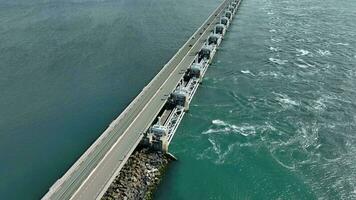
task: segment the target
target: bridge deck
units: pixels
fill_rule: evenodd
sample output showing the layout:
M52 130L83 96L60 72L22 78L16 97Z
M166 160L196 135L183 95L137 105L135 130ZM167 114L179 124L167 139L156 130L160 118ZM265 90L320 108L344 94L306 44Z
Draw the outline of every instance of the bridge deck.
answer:
M203 24L154 78L131 103L109 127L92 145L67 172L66 174L53 185L43 199L81 199L85 200L94 199L100 199L107 189L126 161L138 144L142 137L142 133L147 130L157 115L164 105L169 95L176 86L186 70L194 60L196 54L200 49L212 30L216 22L218 22L220 15L231 0L224 0Z

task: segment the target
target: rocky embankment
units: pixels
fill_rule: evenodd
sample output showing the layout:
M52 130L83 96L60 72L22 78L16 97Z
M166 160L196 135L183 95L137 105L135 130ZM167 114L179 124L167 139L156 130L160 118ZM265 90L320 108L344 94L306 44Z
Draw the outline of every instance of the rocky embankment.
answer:
M152 198L152 193L158 184L164 170L167 166L170 159L164 154L160 152L151 151L145 148L141 148L136 150L130 157L103 197L102 200L144 200Z

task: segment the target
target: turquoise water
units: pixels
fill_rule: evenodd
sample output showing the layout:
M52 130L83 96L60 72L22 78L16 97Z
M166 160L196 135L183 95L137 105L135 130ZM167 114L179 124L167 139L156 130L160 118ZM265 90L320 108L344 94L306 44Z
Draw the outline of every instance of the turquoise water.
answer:
M356 199L356 133L355 77L356 46L355 1L308 0L245 0L219 52L178 131L169 150L181 160L172 164L156 195L157 199ZM2 199L38 199L73 163L172 56L221 1L212 0L112 0L108 1L90 0L43 1L39 0L0 0L0 192Z
M209 199L213 200L246 199L356 199L356 35L356 1L306 0L293 1L289 0L244 0L240 9L228 33L191 105L189 112L183 120L170 147L170 151L178 157L179 161L172 163L156 194L156 200Z
M219 3L214 0L201 0L192 2L188 0L175 1L157 0L114 0L110 1L88 0L53 0L49 1L35 0L0 0L0 191L1 199L39 199L49 188L91 144L173 55Z

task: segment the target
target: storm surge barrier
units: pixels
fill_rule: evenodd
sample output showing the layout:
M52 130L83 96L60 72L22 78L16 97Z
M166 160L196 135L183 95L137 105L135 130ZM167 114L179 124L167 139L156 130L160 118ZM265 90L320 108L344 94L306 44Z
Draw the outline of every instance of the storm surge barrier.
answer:
M140 142L158 150L167 151L170 142L180 121L184 114L189 108L189 104L211 61L227 30L240 3L240 0L224 0L163 68L138 95L118 117L109 126L104 132L85 152L60 179L58 179L45 195L42 199L51 199L55 200L72 199L81 199L85 200L96 199L100 199L119 172L131 154Z

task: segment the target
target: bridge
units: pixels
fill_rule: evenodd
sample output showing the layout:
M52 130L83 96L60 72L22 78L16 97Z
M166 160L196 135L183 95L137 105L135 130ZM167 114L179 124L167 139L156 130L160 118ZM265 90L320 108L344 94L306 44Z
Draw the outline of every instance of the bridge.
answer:
M99 199L102 197L129 157L135 149L166 103L170 95L176 88L188 69L197 57L197 54L205 44L207 39L215 29L216 24L220 22L221 17L225 15L226 10L233 4L236 9L240 2L235 0L223 0L223 1L161 70L127 107L109 126L104 132L85 152L71 167L49 190L42 199L45 200L49 199L53 200L74 199L82 200Z

